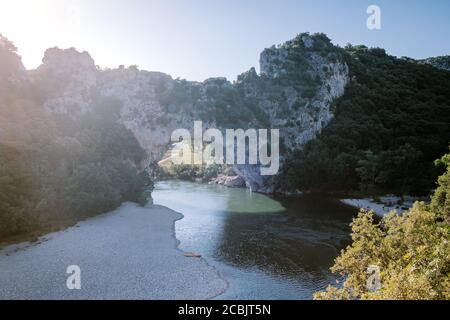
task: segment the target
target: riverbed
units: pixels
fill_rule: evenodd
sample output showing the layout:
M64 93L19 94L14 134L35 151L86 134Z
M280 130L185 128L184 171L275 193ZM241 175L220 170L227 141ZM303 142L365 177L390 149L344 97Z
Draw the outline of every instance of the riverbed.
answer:
M118 209L81 222L72 227L40 237L37 242L16 244L0 250L0 299L244 299L311 299L314 292L321 290L336 280L329 270L340 251L349 243L350 223L357 210L324 196L273 198L244 189L233 189L220 186L177 181L158 182L152 195L155 203L142 207L132 203L125 203ZM80 269L80 288L69 288L67 281L72 274L66 272L74 266ZM195 255L185 256L187 252Z
M232 189L217 185L210 185L179 181L162 181L157 184L153 194L155 204L163 205L183 214L185 218L176 222L175 232L182 250L201 254L209 264L218 270L221 275L228 283L228 289L216 299L311 299L314 292L325 288L336 280L329 270L340 251L349 244L350 222L358 210L342 204L338 200L320 196L312 196L273 198L244 189Z
M0 250L0 299L120 299L211 299L226 290L227 282L202 258L186 258L178 246L173 230L175 221L182 218L181 214L167 208L159 206L141 207L133 203L124 203L121 207L111 212L80 222L76 226L40 237L37 242L16 244ZM77 274L73 273L73 267L77 268ZM71 286L78 283L79 287Z

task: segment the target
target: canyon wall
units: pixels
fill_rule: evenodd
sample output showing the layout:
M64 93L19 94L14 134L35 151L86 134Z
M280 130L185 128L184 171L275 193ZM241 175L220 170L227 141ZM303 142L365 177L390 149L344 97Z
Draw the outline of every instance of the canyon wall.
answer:
M260 55L260 74L253 68L242 74L232 83L223 78L214 78L199 82L174 79L164 73L143 71L134 66L103 70L98 68L89 54L71 49L63 50L55 48L47 50L41 67L29 72L30 79L43 92L45 109L52 113L68 115L75 118L88 114L96 108L100 97L109 99L110 104L120 109L120 122L131 130L143 148L149 155L142 167L161 159L169 144L172 131L178 128L192 129L194 120L204 121L204 129L215 127L223 130L227 128L267 128L280 129L281 149L281 170L283 170L283 160L292 152L302 148L304 144L317 136L333 117L332 102L342 95L349 80L349 71L340 52L325 35L300 34L296 38L281 45L265 49ZM246 180L246 185L254 191L269 193L274 191L273 177L260 175L259 165L238 165L233 169Z

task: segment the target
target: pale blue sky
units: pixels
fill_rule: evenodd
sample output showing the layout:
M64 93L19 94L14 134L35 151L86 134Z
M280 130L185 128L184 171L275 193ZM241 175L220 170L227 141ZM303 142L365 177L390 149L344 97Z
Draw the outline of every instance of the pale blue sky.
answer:
M45 49L52 46L67 47L73 46L91 53L97 64L103 67L136 64L142 69L165 72L173 76L199 81L212 76L225 76L232 80L239 74L253 66L258 69L259 54L264 48L290 39L300 32L325 32L335 44L344 45L348 42L386 48L390 54L418 58L450 54L450 0L370 0L317 0L313 1L289 0L82 0L0 0L0 32L15 42L28 68L34 68L40 63ZM382 31L369 31L366 26L367 15L366 10L371 3L380 6L382 15Z

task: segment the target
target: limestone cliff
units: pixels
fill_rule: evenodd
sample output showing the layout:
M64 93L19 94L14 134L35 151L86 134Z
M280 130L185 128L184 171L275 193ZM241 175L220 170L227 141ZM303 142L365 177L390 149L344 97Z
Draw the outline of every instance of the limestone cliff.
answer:
M73 49L63 50L55 48L47 50L41 66L37 69L29 72L30 77L45 93L45 107L50 112L78 117L98 107L98 97L107 97L113 99L120 109L120 121L132 132L149 155L148 162L159 160L169 146L171 133L176 128L191 128L194 120L204 120L204 129L210 127L225 128L280 128L282 148L281 165L288 154L301 148L308 141L315 138L333 117L332 101L342 95L349 80L348 69L339 51L325 35L301 34L295 38L281 45L264 50L260 58L260 75L253 68L239 76L237 82L231 83L224 78L213 78L200 83L173 79L164 73L141 71L135 67L100 70L87 52L80 53ZM247 186L258 192L274 192L273 177L264 177L259 174L259 166L241 165L235 167L235 171L244 178Z
M428 58L423 60L419 60L419 63L422 63L431 65L439 69L450 71L450 57L448 54L447 56L443 56Z

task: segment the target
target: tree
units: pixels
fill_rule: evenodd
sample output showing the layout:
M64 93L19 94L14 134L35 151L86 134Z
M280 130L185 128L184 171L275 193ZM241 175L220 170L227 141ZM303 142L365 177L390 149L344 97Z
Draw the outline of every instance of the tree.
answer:
M431 205L432 210L437 213L437 214L441 219L445 220L447 224L450 223L450 154L447 154L435 163L438 165L445 165L447 168L447 172L438 179L438 187L432 200Z
M145 201L141 194L152 186L150 178L141 166L147 155L131 131L118 122L120 103L117 99L98 96L90 91L92 106L89 113L79 118L48 113L36 95L46 97L42 81L22 81L26 74L22 74L23 67L13 45L0 35L0 240L20 234L27 234L57 229L83 218L110 211L125 201Z
M346 86L344 95L334 101L331 107L334 117L317 138L309 142L303 149L301 156L296 153L288 154L286 158L286 166L289 172L282 172L282 179L289 180L292 175L302 176L296 181L292 180L291 189L348 192L352 192L361 187L370 193L427 194L434 187L437 177L442 173L434 168L433 161L446 152L450 136L450 72L416 62L412 59L400 59L387 55L383 50L349 45L339 51L349 68L350 81ZM317 161L312 171L307 169L308 162L303 159L312 159L319 154L327 154L326 161ZM328 174L320 176L320 184L317 178L322 171ZM371 150L373 154L368 157L367 150ZM344 168L336 171L332 168Z
M379 222L375 222L374 213L362 210L352 223L352 244L342 251L331 270L343 278L343 284L339 287L329 286L326 291L315 294L315 299L450 299L450 213L449 209L450 189L450 153L439 162L447 164L447 172L439 178L438 187L433 197L431 205L417 202L412 209L400 215L394 212L387 215ZM382 288L372 292L367 285L368 276L367 269L374 264L380 271Z
M365 191L371 191L376 188L377 182L377 178L379 174L381 165L381 158L379 155L375 155L372 151L368 150L365 154L364 158L358 161L358 166L355 171L359 174L361 181L361 188Z

